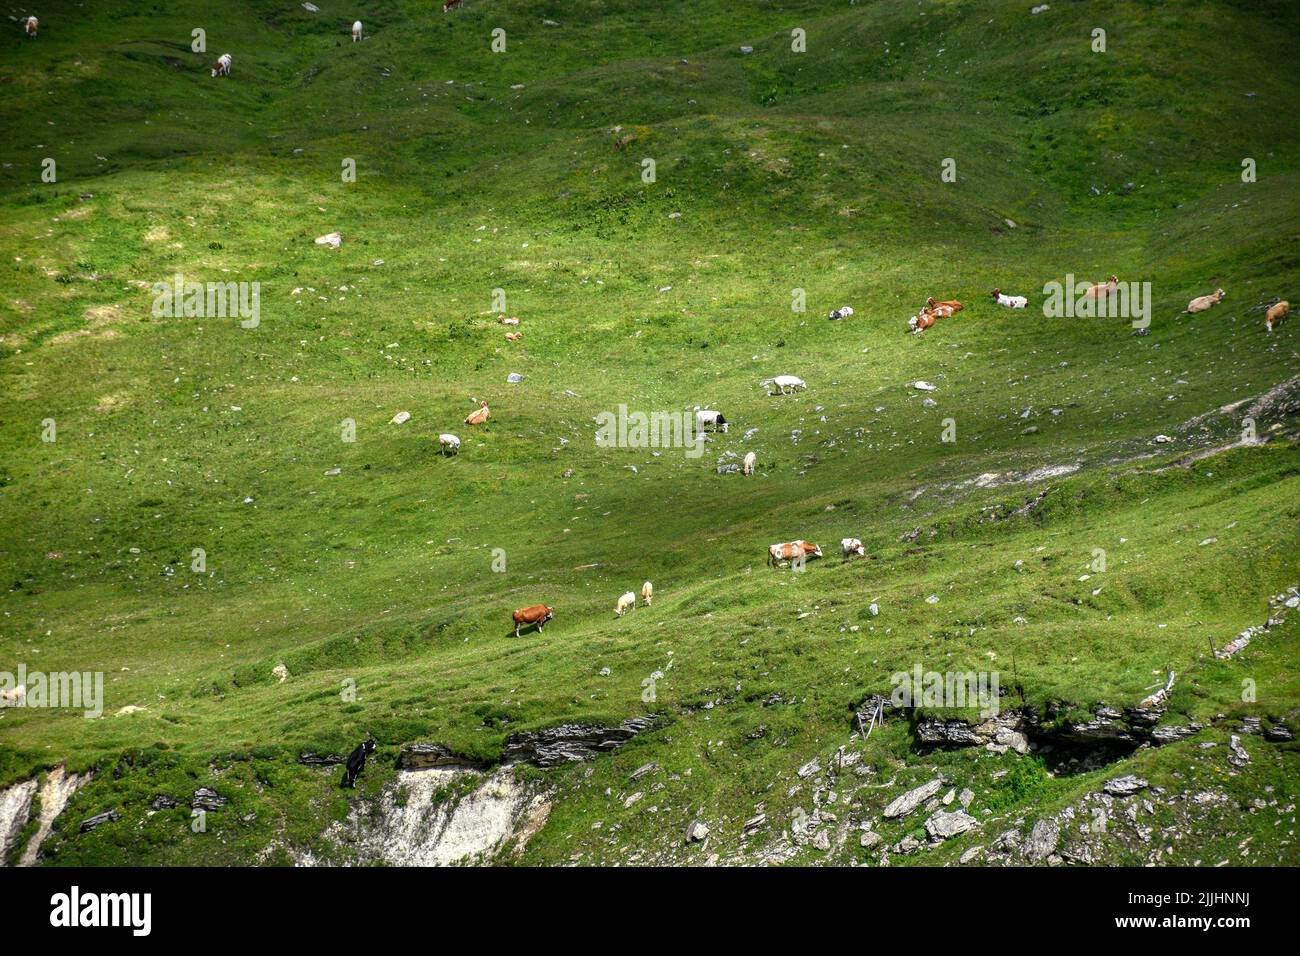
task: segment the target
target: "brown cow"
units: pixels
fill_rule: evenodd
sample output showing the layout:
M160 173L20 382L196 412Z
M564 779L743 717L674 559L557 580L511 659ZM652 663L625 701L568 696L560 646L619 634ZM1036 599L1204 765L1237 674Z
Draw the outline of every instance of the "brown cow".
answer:
M25 33L28 38L35 38L37 35L39 22L36 16L28 16L24 23Z
M460 7L462 4L463 0L444 0L442 11L444 14L452 9Z
M1101 300L1116 292L1118 280L1116 275L1110 275L1105 284L1095 284L1090 286L1083 294L1084 300Z
M539 633L543 630L544 623L552 619L554 615L553 607L540 604L512 611L512 617L514 624L514 635L519 638L521 626L525 626L535 624Z
M813 557L822 557L821 548L813 543L802 540L791 542L774 544L769 547L768 564L775 566L781 561L786 560L793 561L800 558Z
M481 401L479 409L473 412L465 419L465 423L469 425L475 425L484 424L490 417L490 412L487 401Z
M936 301L933 297L929 297L926 304L929 310L934 314L936 318L945 317L949 317L964 308L961 302L956 300Z
M936 321L936 317L935 313L927 309L923 309L916 315L909 319L909 330L918 334L928 329L934 325Z
M1289 313L1289 302L1284 300L1278 302L1268 309L1266 316L1266 327L1267 331L1272 332L1274 328L1282 323Z

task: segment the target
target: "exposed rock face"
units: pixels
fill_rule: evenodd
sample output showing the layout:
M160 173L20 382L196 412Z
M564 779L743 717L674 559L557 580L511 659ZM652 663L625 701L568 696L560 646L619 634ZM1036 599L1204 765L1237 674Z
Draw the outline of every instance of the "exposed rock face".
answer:
M191 807L207 811L214 811L219 809L227 803L227 798L221 796L212 788L204 786L199 788L194 792Z
M41 846L50 832L55 821L65 808L69 800L76 791L91 779L91 774L70 774L61 766L50 771L40 791L40 811L38 829L29 842L18 862L18 866L32 866L38 861Z
M323 754L312 752L304 752L299 755L298 760L299 763L310 766L331 766L341 764L345 762L345 756L338 754Z
M457 754L447 747L440 744L427 742L417 742L403 745L400 750L399 763L400 768L406 770L427 769L439 767L453 767L465 769L481 766L475 762Z
M165 794L160 793L154 796L149 806L152 811L159 811L178 807L180 802Z
M511 841L517 854L545 822L550 811L550 797L543 783L521 781L510 767L502 767L489 774L465 768L435 767L426 769L399 771L397 781L385 789L377 807L358 805L343 824L334 824L327 833L355 850L363 862L379 862L402 866L440 866L464 862L488 863Z
M890 818L906 816L931 797L938 793L943 785L942 779L936 778L923 785L905 793L897 798L888 805L883 812L885 817Z
M629 718L616 727L606 727L577 723L515 734L508 737L503 753L503 763L528 762L544 768L593 759L601 753L614 750L651 726L654 720L653 716Z
M37 783L34 779L18 783L0 792L0 866L4 864L15 844L20 832L28 821L32 798L36 791Z

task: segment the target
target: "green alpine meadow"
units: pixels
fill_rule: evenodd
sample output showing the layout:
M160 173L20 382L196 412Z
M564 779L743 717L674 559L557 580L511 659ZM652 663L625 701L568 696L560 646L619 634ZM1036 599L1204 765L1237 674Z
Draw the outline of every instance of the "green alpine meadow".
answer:
M1285 0L463 0L236 0L11 2L0 24L0 863L13 866L1297 866L1300 713L1300 18Z

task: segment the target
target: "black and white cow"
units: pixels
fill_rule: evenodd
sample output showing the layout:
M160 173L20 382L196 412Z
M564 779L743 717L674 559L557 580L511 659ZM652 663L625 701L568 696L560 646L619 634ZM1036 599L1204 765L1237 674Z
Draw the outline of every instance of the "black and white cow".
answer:
M375 750L376 746L374 739L369 739L356 747L347 758L344 777L340 787L355 788L355 780L364 769L367 757Z
M697 431L704 433L711 425L714 431L728 432L728 422L720 411L712 410L696 410L696 421Z

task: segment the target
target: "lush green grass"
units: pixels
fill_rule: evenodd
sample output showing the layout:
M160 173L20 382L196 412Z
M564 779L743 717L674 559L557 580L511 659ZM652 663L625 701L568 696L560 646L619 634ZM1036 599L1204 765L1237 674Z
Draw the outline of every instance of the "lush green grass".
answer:
M6 575L0 668L105 670L108 717L30 710L0 716L0 783L60 764L108 769L135 753L137 769L100 776L65 818L55 859L88 862L249 862L272 839L303 847L347 806L325 774L291 764L300 749L341 749L374 732L387 759L405 740L435 739L490 758L510 731L580 716L615 719L652 709L668 718L565 797L526 858L542 862L596 854L589 817L639 762L694 772L673 806L712 818L725 846L765 792L773 820L799 803L774 782L846 740L850 706L914 665L1013 673L1031 703L1132 705L1170 667L1181 674L1169 718L1296 711L1294 625L1229 663L1207 663L1206 647L1264 619L1266 597L1297 581L1297 448L1281 441L1158 473L1156 433L1175 435L1174 451L1236 437L1233 415L1181 430L1196 415L1262 393L1296 372L1295 324L1266 336L1256 304L1297 294L1297 33L1285 3L1068 4L1031 18L1025 3L479 2L444 18L425 3L359 2L343 17L249 0L210 22L209 5L48 4L38 41L3 35L0 185L0 555ZM722 407L734 426L700 457L595 447L593 416L622 404L646 411ZM1043 319L1042 283L1110 274L1153 284L1152 334L1136 338L1125 320ZM180 272L192 280L261 282L262 322L152 317L150 285ZM224 844L190 834L181 810L149 817L144 842L134 837L152 791L209 780L215 766L240 801L222 816ZM1082 465L1027 516L980 522L992 505L1021 506L1045 485L963 483L1044 465ZM764 567L766 545L798 536L821 542L829 557L797 576ZM968 303L923 338L902 333L927 294ZM542 600L558 609L545 634L510 637L508 611ZM620 807L622 848L656 847L663 821ZM882 767L914 759L904 725L871 739ZM616 621L614 599L651 578L656 605ZM755 449L756 478L714 474L719 455ZM781 372L804 376L808 392L768 398L757 383ZM1006 807L1069 798L1078 781L1009 795ZM525 338L505 343L490 297L500 287ZM843 566L831 552L843 535L861 536L872 559ZM1205 315L1180 315L1187 300L1222 284L1229 297ZM125 820L74 838L82 816L122 806ZM1032 297L1023 314L991 303L992 286ZM482 397L494 419L481 431L459 424ZM229 49L235 75L213 81L206 66ZM441 431L463 437L459 458L435 454ZM654 705L641 701L642 680L662 669ZM311 238L338 228L346 240L332 253ZM808 54L789 53L792 27L807 29ZM208 53L188 51L194 26L208 29ZM40 182L42 157L58 160L58 183ZM1108 29L1107 53L1089 52L1093 27ZM1258 703L1241 703L1241 677L1257 680ZM1258 160L1259 182L1240 182L1242 158ZM206 550L208 574L190 572L191 549ZM909 382L938 383L931 409ZM848 302L854 318L829 324L825 312ZM507 53L488 50L496 26L507 30ZM44 418L57 420L58 441L39 441ZM790 311L794 288L807 290L808 312ZM340 181L342 159L356 159L357 182ZM939 180L944 158L957 160L957 182ZM640 181L644 157L656 159L657 182ZM372 38L347 42L354 16ZM763 707L772 691L798 703Z

